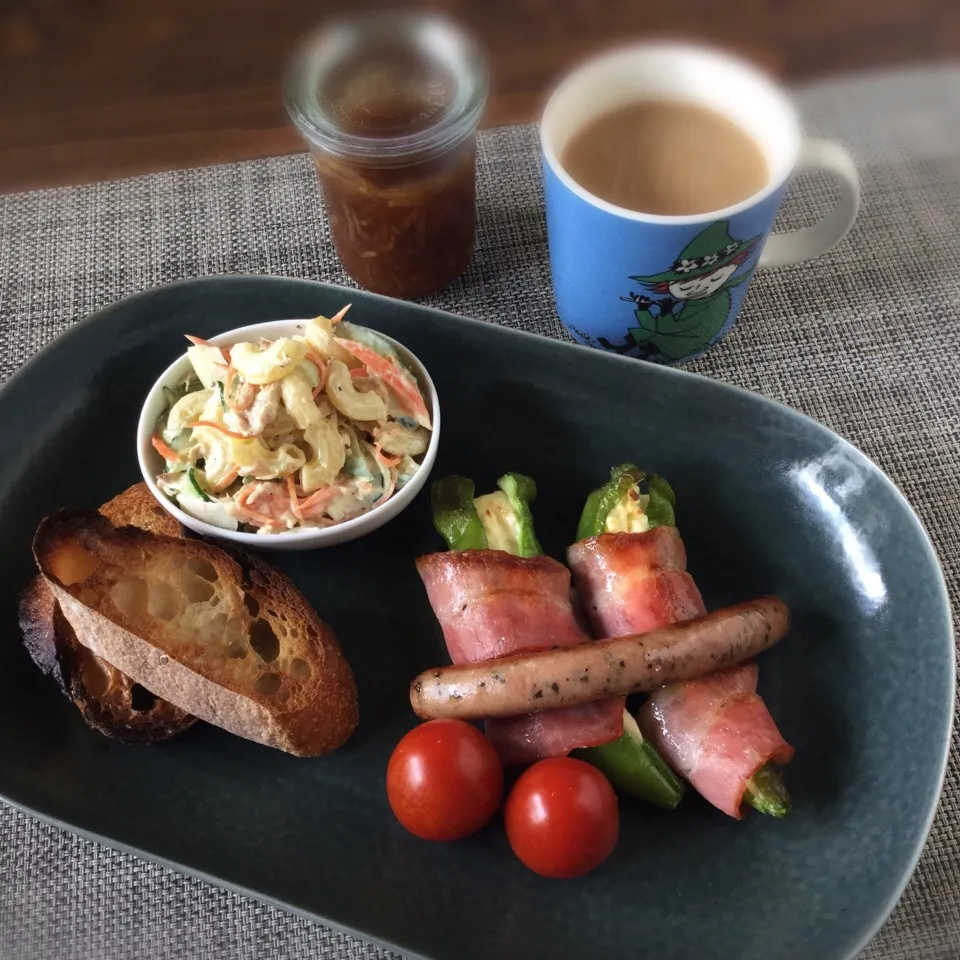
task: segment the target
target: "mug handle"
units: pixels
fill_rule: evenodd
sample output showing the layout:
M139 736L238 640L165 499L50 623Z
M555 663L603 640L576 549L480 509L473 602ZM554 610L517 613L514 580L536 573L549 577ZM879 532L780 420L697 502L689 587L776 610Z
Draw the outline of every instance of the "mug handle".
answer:
M817 139L807 139L802 142L799 157L792 176L811 170L825 171L836 177L841 187L840 199L835 208L820 222L810 227L770 236L764 246L758 263L759 267L774 267L798 263L820 255L833 247L847 234L856 219L860 201L860 182L854 162L845 149L835 142Z

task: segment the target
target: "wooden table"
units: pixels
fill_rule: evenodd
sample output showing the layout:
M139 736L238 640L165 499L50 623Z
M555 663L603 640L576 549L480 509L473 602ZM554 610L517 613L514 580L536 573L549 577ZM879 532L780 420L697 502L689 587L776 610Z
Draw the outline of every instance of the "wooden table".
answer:
M287 56L300 38L334 12L375 5L368 0L0 0L0 192L287 153L301 149L301 143L287 121L280 98L280 79ZM642 37L679 36L717 42L756 60L785 80L800 80L855 68L953 57L960 53L960 0L550 0L439 0L428 6L449 14L474 31L486 47L492 64L493 87L486 125L533 120L551 83L580 57L604 46Z

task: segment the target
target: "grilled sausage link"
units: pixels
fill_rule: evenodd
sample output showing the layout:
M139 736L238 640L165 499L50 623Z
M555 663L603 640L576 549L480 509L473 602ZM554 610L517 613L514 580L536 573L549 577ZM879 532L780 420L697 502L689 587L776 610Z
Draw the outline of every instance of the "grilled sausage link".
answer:
M534 713L639 692L649 692L664 684L697 678L721 668L749 660L778 642L789 629L790 615L786 604L777 597L763 597L707 614L700 618L672 625L646 633L429 670L417 676L410 686L410 699L415 713L422 718L450 717L471 720Z

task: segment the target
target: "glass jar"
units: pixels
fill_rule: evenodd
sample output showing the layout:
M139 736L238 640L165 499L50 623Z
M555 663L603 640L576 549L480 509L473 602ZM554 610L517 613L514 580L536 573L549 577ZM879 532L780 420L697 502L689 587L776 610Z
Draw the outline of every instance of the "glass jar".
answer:
M317 169L335 248L346 271L358 284L374 292L405 298L421 296L445 286L461 274L472 256L475 236L475 136L487 98L488 76L482 56L470 39L448 22L434 15L380 14L334 22L306 45L286 76L286 103L290 116L309 145Z

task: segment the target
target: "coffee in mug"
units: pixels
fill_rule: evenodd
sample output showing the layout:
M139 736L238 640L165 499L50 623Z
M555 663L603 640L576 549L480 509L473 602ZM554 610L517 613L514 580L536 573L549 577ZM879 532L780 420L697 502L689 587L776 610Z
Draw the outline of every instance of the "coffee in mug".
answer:
M607 112L587 123L571 140L560 160L571 177L590 193L617 206L643 213L673 216L699 214L736 204L759 191L768 180L768 167L762 149L743 128L719 112L692 102L652 99L632 102Z
M757 267L796 263L823 253L844 237L857 215L860 183L852 160L838 143L804 138L791 99L758 69L720 51L690 44L652 43L621 48L587 61L560 83L547 104L541 124L547 227L553 285L558 315L579 342L642 360L671 364L687 361L718 343L735 322ZM770 232L790 180L804 170L823 170L836 177L840 190L837 206L813 226L785 233Z

